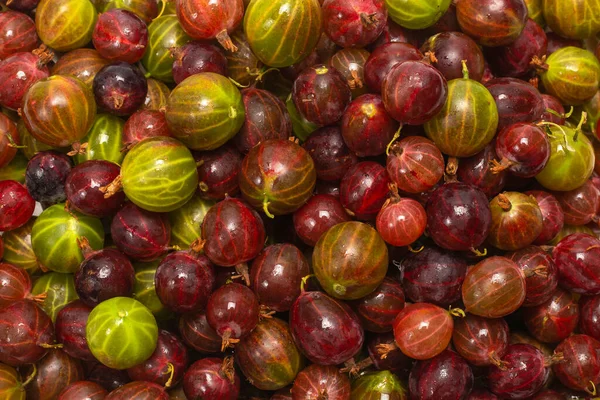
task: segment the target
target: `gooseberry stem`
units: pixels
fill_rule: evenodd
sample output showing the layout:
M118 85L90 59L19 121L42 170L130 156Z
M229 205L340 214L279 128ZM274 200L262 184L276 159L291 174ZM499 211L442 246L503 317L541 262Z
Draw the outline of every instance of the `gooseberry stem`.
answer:
M457 317L461 317L462 318L466 317L466 313L462 309L458 308L449 308L449 311L450 315Z
M172 363L168 363L167 366L167 371L166 373L170 374L170 375L167 381L164 386L166 387L164 388L169 388L172 384L173 383L174 371L174 366Z
M487 254L487 248L483 248L485 249L483 251L479 251L479 250L473 247L471 247L470 250L478 257L485 257Z
M587 120L587 114L586 112L582 112L581 119L576 129L575 133L573 137L573 141L577 141L579 134L582 130L583 124L585 124Z
M389 157L390 149L391 147L394 143L400 136L403 125L401 123L398 129L394 134L391 140L386 147L386 155L388 155Z
M469 71L467 65L467 60L461 60L462 68L463 79L469 79Z
M250 286L250 280L247 263L243 262L245 263L240 263L235 266L236 271L242 278L247 286Z
M235 373L234 368L233 358L232 356L228 356L223 359L223 363L221 367L221 371L230 382L233 383L235 378L234 371Z
M369 357L368 357L357 363L355 363L353 358L345 363L345 367L340 369L339 373L349 373L351 376L356 377L360 371L369 367L373 364L373 360Z
M32 364L32 371L28 376L24 382L22 383L22 387L25 387L33 380L37 373L37 368L35 364Z
M419 253L423 251L425 247L426 246L422 245L416 249L412 247L412 244L408 246L409 251L412 253Z
M301 284L300 286L301 292L305 292L305 286L307 282L311 277L315 277L315 275L314 274L310 274L305 276L301 279Z
M269 211L268 207L270 204L266 197L263 200L263 210L266 215L270 218L272 219L276 217Z
M501 193L501 194L498 195L498 203L500 207L501 207L503 211L510 211L510 210L512 207L512 205L509 199L506 195Z

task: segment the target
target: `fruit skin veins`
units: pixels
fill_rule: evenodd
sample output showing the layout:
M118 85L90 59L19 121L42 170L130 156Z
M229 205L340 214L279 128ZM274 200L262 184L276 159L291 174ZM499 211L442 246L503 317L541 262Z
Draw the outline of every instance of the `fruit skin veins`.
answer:
M180 140L192 150L212 150L218 148L234 136L241 128L245 119L245 109L240 92L226 77L212 72L206 72L190 76L183 81L170 93L165 115L168 126L174 137Z
M93 309L89 316L86 327L86 337L92 354L101 362L108 367L116 369L125 369L130 368L144 361L151 356L155 349L158 338L158 328L154 317L146 307L136 300L125 297L115 297L101 303Z
M543 17L552 31L565 38L580 39L591 37L600 30L600 18L597 17L600 15L600 2L597 0L574 0L570 1L554 0L542 0Z
M195 161L189 149L173 138L161 137L153 137L141 141L128 152L124 159L121 171L123 190L128 198L139 207L149 211L158 212L167 212L175 210L185 204L195 193L198 183L198 176Z
M307 57L316 46L320 36L322 19L321 10L318 0L255 0L247 7L244 18L244 30L251 48L260 60L271 67L286 67L296 63Z
M386 0L385 2L388 10L389 16L392 20L404 28L413 29L423 29L435 24L440 19L450 6L451 0Z
M335 225L322 235L315 247L313 254L313 269L319 282L328 294L338 299L347 300L358 299L374 291L384 279L388 268L388 251L385 243L377 231L365 223L351 221Z

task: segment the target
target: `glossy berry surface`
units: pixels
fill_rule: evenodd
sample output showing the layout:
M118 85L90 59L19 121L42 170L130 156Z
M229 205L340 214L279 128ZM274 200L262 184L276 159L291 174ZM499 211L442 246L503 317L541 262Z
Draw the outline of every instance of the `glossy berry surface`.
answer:
M183 313L203 310L207 304L209 296L214 287L215 275L213 265L206 256L197 253L193 250L169 253L160 263L156 271L155 278L156 292L161 303L174 312Z
M66 201L66 181L72 169L72 162L66 155L52 151L37 153L29 162L25 174L25 184L32 197L37 201L46 205L51 205Z
M15 181L10 180L0 181L0 231L9 231L20 227L26 223L31 217L34 211L35 205L35 201L31 196L25 186Z
M123 296L131 296L135 278L135 272L131 263L127 257L119 251L111 248L103 249L97 252L84 248L83 252L87 254L86 258L75 275L75 284L78 296L84 303L90 306L95 306L101 302L114 297Z
M364 332L356 315L347 305L321 292L303 292L295 301L290 311L290 327L296 343L310 360L321 365L334 365L342 363L355 355L360 349L364 341Z
M90 160L78 165L70 171L65 182L65 191L66 197L69 202L70 207L86 215L97 217L106 217L116 213L125 199L125 194L121 192L116 193L108 198L105 198L104 193L99 189L106 186L116 179L120 172L119 166L113 163L102 160Z
M124 9L117 8L106 11L99 16L93 32L92 39L94 46L101 56L109 60L123 61L132 64L141 60L148 44L148 30L146 25L142 19L132 12Z
M348 145L348 138L343 137L344 130L334 126L328 126L316 130L311 134L303 145L304 148L313 159L318 180L331 181L336 181L340 180L351 166L355 165L358 161L356 154L352 151Z
M418 362L411 371L409 379L409 389L411 398L425 399L456 398L464 398L471 390L474 380L473 373L470 366L461 356L454 352L446 349L445 351L434 357L428 360Z
M436 189L429 198L426 209L428 221L428 228L432 238L438 246L450 250L469 250L479 247L487 237L491 224L491 212L485 194L474 186L457 182L445 184Z
M389 190L388 185L390 182L386 169L376 162L364 161L355 165L348 170L342 179L340 186L340 200L345 209L351 212L357 219L366 221L374 219L379 211L382 207L385 201Z
M116 115L121 116L130 115L135 111L143 104L147 94L148 88L146 79L138 68L125 62L117 62L104 67L97 73L93 83L93 89L95 98L99 108Z

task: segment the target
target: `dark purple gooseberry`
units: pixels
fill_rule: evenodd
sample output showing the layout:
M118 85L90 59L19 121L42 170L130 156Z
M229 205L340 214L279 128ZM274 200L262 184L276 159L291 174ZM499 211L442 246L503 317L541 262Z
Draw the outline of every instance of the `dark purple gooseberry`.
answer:
M7 364L14 367L35 363L44 357L50 348L54 347L55 332L50 318L34 301L25 299L13 302L9 305L0 309L0 330L2 334L0 338L0 362Z
M551 298L558 284L558 271L550 254L536 246L529 246L521 250L505 255L509 258L524 272L526 279L526 297L522 307L528 307L537 306L546 302Z
M100 385L110 392L131 382L126 370L117 370L108 367L94 360L83 365L86 370L86 376L88 380Z
M600 202L600 194L592 180L588 180L581 187L565 192L556 192L555 196L563 210L565 223L569 225L577 225L575 226L585 225L593 221L598 221L598 214Z
M330 228L339 223L350 221L351 219L338 199L332 195L326 194L314 194L301 208L294 212L293 217L294 228L297 234L303 242L310 246L315 246L320 237Z
M27 223L32 217L35 207L35 201L29 193L26 187L18 182L11 180L0 181L0 231L8 231L16 229Z
M269 91L251 87L241 90L242 98L245 110L245 121L241 128L234 138L233 141L239 151L244 154L248 153L252 147L265 140L272 139L286 139L293 136L291 118L284 103L276 96Z
M343 113L351 99L351 91L343 75L334 68L326 66L322 64L318 64L308 68L301 72L294 82L292 90L292 98L299 113L307 120L318 125L329 125L334 123L341 119Z
M457 177L460 182L473 185L477 187L490 198L494 197L504 189L506 183L507 171L503 170L492 172L493 165L492 162L498 159L495 148L495 139L481 151L475 155L465 159L461 159L458 166Z
M561 125L565 124L565 110L563 106L557 98L551 95L547 94L541 94L544 102L544 111L540 118L542 120L555 123ZM553 110L554 113L549 112L546 110Z
M242 160L242 156L238 150L231 144L226 144L214 150L206 151L197 154L195 158L198 165L197 169L199 180L199 185L201 196L205 198L218 200L223 199L227 196L234 196L239 192L238 175L240 171Z
M29 160L25 173L25 184L29 192L34 200L48 206L63 202L67 199L65 182L72 169L72 164L70 158L63 154L52 151L44 151L36 154Z
M404 28L397 24L389 17L385 26L380 36L371 44L370 48L375 49L386 43L407 43L413 46L418 47L421 40L420 32Z
M484 56L481 50L475 41L465 34L458 32L443 32L430 37L421 47L421 52L425 53L430 52L434 54L436 60L432 60L431 65L436 68L443 74L447 81L463 78L462 60L465 60L469 71L469 78L477 81L481 81L484 73Z
M387 370L402 378L407 378L412 367L413 360L407 356L395 345L394 347L395 341L393 332L370 335L367 341L367 350L370 357L366 363L371 364L378 370L382 371ZM382 354L380 350L380 346L382 344L394 346L392 350L386 353Z
M524 309L523 314L523 319L526 326L531 335L540 342L547 343L557 343L569 336L574 331L577 326L579 318L579 309L577 301L574 298L573 294L561 288L557 288L549 299L545 302L537 306Z
M503 398L510 399L523 399L528 398L540 390L543 386L549 373L549 369L546 365L546 361L544 355L540 350L529 344L510 344L499 366L494 365L490 367L487 377L489 386L492 392Z
M495 78L484 84L495 100L498 112L498 130L501 130L514 124L520 122L536 122L545 110L543 99L537 89L527 82L513 78Z
M461 289L467 270L467 262L457 254L440 248L434 245L428 246L418 253L412 253L402 260L400 268L400 275L407 298L413 302L432 303L444 307L450 306L460 301L461 297Z
M166 330L161 329L158 334L158 338L155 351L146 361L127 370L129 377L134 381L148 381L162 386L173 387L181 380L188 365L188 350L178 337Z
M313 159L318 179L326 181L337 181L343 178L348 169L358 162L357 156L348 148L345 139L342 135L342 130L336 126L328 126L316 130L311 134L303 145L304 148Z
M36 8L40 0L14 0L10 1L6 0L2 0L1 3L6 4L7 7L11 9L20 11L24 13L28 13Z
M512 77L522 77L532 70L532 66L531 62L534 57L540 58L546 55L548 41L544 29L533 20L529 18L521 34L516 41L509 45L501 47L486 48L486 57L497 74L501 76Z
M102 109L112 114L120 116L130 115L138 109L144 103L148 89L147 81L144 75L137 67L125 62L118 62L104 66L97 74L93 81L93 90L97 105Z
M579 330L583 333L592 337L597 340L600 338L600 296L585 296L587 297L582 297L579 303L580 311Z
M460 399L466 397L473 387L474 378L473 373L468 363L458 354L450 350L446 350L436 356L428 360L417 362L411 371L409 379L409 388L411 399L427 400L450 399Z
M167 125L166 119L163 112L155 110L141 109L132 114L127 120L123 128L123 135L122 140L124 145L124 149L126 150L146 138L160 136L172 136Z
M202 225L202 239L205 240L204 249L205 254L214 264L225 267L234 266L243 273L247 267L243 264L257 256L264 246L266 235L264 225L258 213L241 200L233 198L226 198L210 208L204 218Z
M424 57L417 48L409 44L396 42L384 44L375 49L367 60L364 67L364 74L365 82L372 93L381 93L382 83L385 77L394 66L408 60L420 60Z
M355 356L360 350L364 341L364 332L357 316L346 304L333 298L322 292L312 291L301 293L294 303L290 311L290 326L295 342L311 362L322 365L337 365Z
M183 380L183 387L185 395L189 399L208 399L231 400L238 399L240 392L240 379L233 365L233 359L230 357L223 358L204 358L193 363L186 371Z
M120 167L116 164L103 160L90 160L82 163L73 168L67 177L65 184L65 193L70 207L75 210L87 215L100 218L112 215L120 208L125 199L125 194L121 191L105 199L103 192L99 189L108 185L120 175Z
M471 314L467 314L465 318L456 319L454 323L454 330L452 336L454 347L458 353L474 366L484 366L499 365L500 359L506 352L507 347L509 343L509 328L507 323L501 318L485 318Z
M179 320L179 332L184 342L191 348L202 354L216 353L220 351L222 339L221 338L208 323L205 313L201 312L183 314Z
M179 251L168 254L160 263L155 273L155 286L157 295L162 304L169 309L177 313L184 313L203 310L214 287L215 279L214 267L207 257L191 249L187 251Z
M354 308L364 329L371 332L380 333L388 332L392 330L393 321L398 313L404 308L405 302L405 298L402 286L398 281L390 278L385 278L384 280L374 292L356 301Z
M126 203L117 213L112 221L111 228L111 236L118 249L131 258L138 261L151 261L161 257L169 250L169 245L171 233L171 229L170 224L166 215L144 210L131 203Z
M134 13L128 10L118 8L114 8L101 13L98 17L92 36L94 47L103 58L110 60L122 61L133 64L141 60L146 50L148 42L148 30L145 22Z
M92 307L88 306L82 301L78 299L71 302L64 307L58 312L55 324L56 337L57 341L63 345L63 350L72 357L87 361L95 360L88 346L86 338L86 326L89 315L92 311Z
M339 369L334 366L325 366L313 364L299 372L294 381L292 389L292 399L317 399L326 397L329 400L345 400L350 398L350 394L351 388L350 381L346 375L340 373Z
M353 166L347 171L342 180L340 186L340 200L345 209L358 220L374 220L385 201L389 190L388 186L390 182L386 169L377 162L369 161L363 161Z
M341 3L335 0L326 0L322 2L323 21L324 33L336 44L344 48L355 47L359 48L364 47L377 39L385 27L388 15L387 10L382 0L349 0Z
M384 78L381 90L384 107L393 118L402 123L414 125L421 125L433 118L442 108L446 102L448 94L448 86L445 78L435 67L422 61L415 61L409 60L394 66Z
M564 225L564 214L559 202L553 195L544 191L537 190L533 191L529 191L524 193L530 196L533 196L537 202L542 215L543 225L542 231L533 244L541 245L545 245L551 240L560 232Z
M562 355L562 362L555 363L552 367L556 376L563 385L571 389L579 391L584 391L595 396L596 394L596 386L600 381L600 342L593 338L586 335L576 334L570 336L561 342L556 348L554 352L558 355Z
M553 251L553 257L559 273L559 284L564 288L573 292L585 295L595 295L600 294L600 240L593 236L583 233L576 233L563 238L556 246Z
M84 237L80 242L80 247L85 258L75 276L75 289L80 299L87 305L93 307L104 301L114 297L127 297L131 296L135 280L135 271L129 259L122 253L116 249L112 248L107 248L97 251L92 250L87 241Z
M268 246L253 260L250 272L251 287L254 291L261 305L278 312L288 311L297 297L299 296L302 278L310 273L308 261L297 247L291 244L285 243Z
M192 75L204 72L211 72L227 76L227 58L220 48L212 44L196 41L192 41L179 48L175 48L171 52L174 61L173 62L172 70L175 83L178 84L188 77Z
M347 108L342 118L341 125L341 131L344 141L350 150L360 157L375 156L384 154L388 145L393 138L398 129L399 125L385 109L381 96L374 94L364 94L353 100Z
M222 351L230 345L239 342L239 339L250 333L258 323L260 311L258 299L252 290L244 285L236 283L229 283L213 292L209 299L207 306L207 319L209 324L222 338Z
M464 251L477 249L483 243L489 232L491 224L491 212L487 198L483 192L474 186L458 182L450 182L439 187L431 195L427 203L426 211L428 218L428 232L437 245L448 250Z
M546 134L542 128L530 123L515 123L500 130L496 138L495 149L500 161L495 160L495 167L491 170L498 173L507 168L513 175L524 178L529 178L533 177L543 170L550 157L550 143Z

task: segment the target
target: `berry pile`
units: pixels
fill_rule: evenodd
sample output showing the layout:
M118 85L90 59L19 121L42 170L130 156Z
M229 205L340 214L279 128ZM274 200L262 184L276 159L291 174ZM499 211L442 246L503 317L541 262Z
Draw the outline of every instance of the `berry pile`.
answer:
M600 0L0 0L0 399L39 400L377 400L592 399L600 389Z

